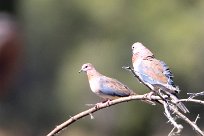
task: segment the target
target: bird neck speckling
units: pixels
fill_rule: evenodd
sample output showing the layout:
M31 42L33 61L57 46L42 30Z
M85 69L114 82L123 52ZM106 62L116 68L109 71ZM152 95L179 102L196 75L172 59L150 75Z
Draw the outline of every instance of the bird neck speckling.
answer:
M88 70L87 73L88 79L90 80L95 77L100 76L102 75L94 69L90 69L92 70Z

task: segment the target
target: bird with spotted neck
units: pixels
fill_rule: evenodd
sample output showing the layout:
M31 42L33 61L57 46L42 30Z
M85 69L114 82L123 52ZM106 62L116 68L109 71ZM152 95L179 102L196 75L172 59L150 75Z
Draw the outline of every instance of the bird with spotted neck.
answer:
M185 113L189 112L188 110L183 103L179 102L179 98L175 95L178 94L180 90L179 89L174 83L173 80L173 75L169 68L163 61L156 59L152 52L141 43L137 42L132 45L132 62L134 69L135 74L138 76L139 80L154 92L159 93L157 92L162 91L166 94L170 96L170 97L183 112Z
M92 91L94 93L100 97L104 99L104 102L110 100L116 99L122 97L131 96L129 95L133 95L137 94L135 93L125 85L119 81L113 78L108 77L103 75L99 73L91 63L85 63L87 64L83 64L79 73L83 71L84 73L85 71L88 77L89 84Z

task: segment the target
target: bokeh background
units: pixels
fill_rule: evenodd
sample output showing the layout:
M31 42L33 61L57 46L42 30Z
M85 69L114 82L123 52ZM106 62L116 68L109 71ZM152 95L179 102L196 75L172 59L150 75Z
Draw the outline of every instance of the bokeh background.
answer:
M126 84L140 94L150 91L138 82L131 74L121 68L123 65L131 65L131 45L137 41L141 42L153 51L156 57L164 61L168 64L175 76L175 83L180 86L181 92L180 97L187 97L186 92L198 92L204 90L204 86L203 82L204 78L204 10L204 1L200 0L179 0L163 1L141 0L133 1L119 0L105 1L87 0L84 1L78 0L0 0L0 7L0 106L0 136L41 136L45 135L57 125L68 119L71 116L89 108L85 104L98 102L102 100L94 95L90 90L85 74L77 74L83 63L90 62L94 64L98 71L108 76L113 77ZM163 136L168 134L173 127L168 123L161 106L151 106L141 102L128 102L105 109L93 114L95 118L94 121L87 117L75 123L59 135L62 136L131 136L135 135L150 136ZM188 116L191 120L195 119L199 112L201 117L197 124L204 130L204 107L202 106L188 103L187 106L191 112ZM185 124L182 135L189 136L196 135L194 131L187 125L183 122L179 122Z

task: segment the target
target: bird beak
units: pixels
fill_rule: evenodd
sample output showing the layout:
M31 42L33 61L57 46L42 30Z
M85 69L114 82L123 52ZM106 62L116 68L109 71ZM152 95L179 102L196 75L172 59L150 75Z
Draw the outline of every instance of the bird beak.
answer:
M82 69L77 72L79 73L83 72L82 71Z

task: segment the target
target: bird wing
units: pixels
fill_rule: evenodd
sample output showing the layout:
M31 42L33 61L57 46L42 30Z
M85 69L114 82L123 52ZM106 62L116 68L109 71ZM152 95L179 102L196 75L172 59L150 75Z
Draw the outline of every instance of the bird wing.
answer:
M117 80L115 79L104 76L102 78L101 76L100 82L101 86L100 84L100 92L106 95L116 96L121 97L129 96L129 95L133 94L133 91L128 88L128 87Z
M139 71L138 71L142 80L144 80L144 82L147 82L151 84L166 84L173 85L173 79L172 81L173 76L167 65L162 61L158 60L154 58L150 58L152 59L147 59L143 60L139 66Z

